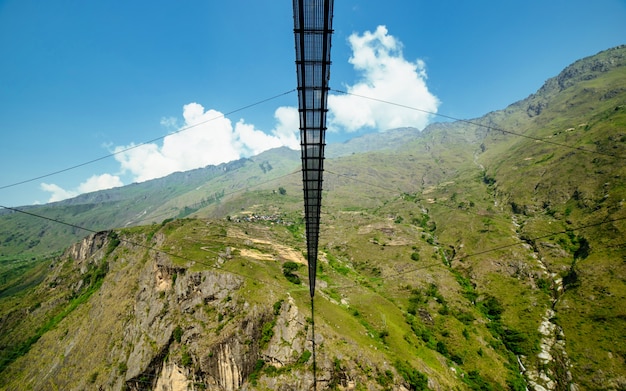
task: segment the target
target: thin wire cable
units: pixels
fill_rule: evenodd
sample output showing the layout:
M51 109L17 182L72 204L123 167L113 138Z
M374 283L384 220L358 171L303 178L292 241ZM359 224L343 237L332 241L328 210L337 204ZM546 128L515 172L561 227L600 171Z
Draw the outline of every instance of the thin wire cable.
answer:
M220 119L233 114L261 104L278 98L296 91L295 88L277 95L256 102L236 109L231 111L195 124L184 127L178 130L129 147L117 151L95 159L42 175L10 184L0 186L0 190L6 189L52 176L79 168L114 156L140 147L153 142L161 140L168 136L184 132L188 130L215 120Z
M374 101L421 112L431 115L437 116L455 121L466 123L472 125L489 129L516 136L525 138L536 141L580 151L582 152L596 154L621 159L626 159L626 157L603 152L601 151L596 151L544 139L527 135L488 125L483 124L469 120L461 119L452 116L426 110L417 108L410 106L375 98L335 89L331 89L331 91L343 94L357 97Z
M325 170L326 172L340 177L344 177L363 184L383 190L391 194L396 194L401 193L400 196L402 196L403 191L391 189L392 188L382 186L358 179L352 176L345 175L333 172L329 170ZM440 202L436 201L435 205L447 208L453 211L461 211L467 214L475 216L482 218L487 217L476 212L466 209L460 209L457 207ZM501 218L493 216L489 216L492 220L500 221L506 223L511 223L508 219Z
M120 238L121 241L137 247L162 253L163 254L190 262L194 262L205 265L212 269L223 271L215 266L201 260L198 260L139 243L126 239ZM57 219L52 218L10 207L0 205L1 208L25 214L33 217L47 220L56 223L93 233L100 232L91 229ZM533 241L544 238L577 230L585 229L609 223L626 220L626 216L614 219L604 220L600 222L576 227L570 229L539 236L529 239L529 241ZM527 243L523 241L500 246L469 254L457 259L462 260L472 257ZM378 277L377 280L389 280L398 276L411 273L419 270L441 265L440 261L407 270L383 277ZM314 386L316 386L315 335L314 326L314 306L313 297L311 297L312 323L312 346L314 382ZM239 273L232 271L227 271L243 278L256 281L282 289L285 288L270 281L266 281ZM363 285L358 283L333 286L333 288L347 288ZM291 290L303 290L307 288L291 288Z
M477 126L481 126L505 133L529 139L585 152L598 154L613 157L618 157L611 154L586 149L517 133L480 124L467 120L462 120L449 116L378 99L336 90L332 90L336 92L355 96L431 114ZM55 175L94 163L139 147L165 138L168 135L165 135L118 151L108 155L83 163L34 178L9 185L0 186L0 190L31 182ZM313 382L314 390L317 389L315 337L314 304L314 298L311 294L312 351L313 361ZM20 210L15 208L5 207L0 205L0 207L43 219L93 233L97 233L97 231L55 219ZM171 134L175 134L183 132L200 125L232 114L239 111L289 93L296 90L290 91L256 103L181 129ZM190 261L191 259L147 246L125 240L124 241L134 245L163 253L172 256L181 258ZM461 259L482 254L525 243L524 241L513 244L499 247L468 255ZM620 218L601 222L601 224L622 220L626 218ZM600 224L592 224L577 229L583 229L595 226ZM531 240L536 240L545 237L555 235L553 234L538 237Z
M177 254L130 240L123 238L117 238L122 242L129 244L129 245L145 249L149 251L153 251L186 261L204 265L211 269L224 272L224 269L218 268L215 264L211 264L204 261ZM98 231L88 228L56 219L21 210L17 208L0 205L0 207L15 212L24 214L29 216L46 220L59 224L86 231L94 234L103 231ZM226 270L226 272L236 275L244 279L255 281L267 285L275 287L277 289L284 290L284 286L281 286L271 281L267 281L230 270ZM306 287L290 287L288 291L296 291L309 290ZM11 358L2 358L1 361L5 362Z
M17 208L0 205L1 208L64 225L77 229L83 230L92 233L96 233L101 232L92 229L34 213L25 211ZM529 241L533 241L552 236L566 233L569 231L581 230L609 223L626 220L626 217L606 220L596 223L575 227L560 231L552 232L529 239ZM527 241L522 241L496 247L466 255L457 259L460 260L511 247L525 244ZM199 261L148 246L142 245L131 241L123 240L127 243L159 252L188 261L195 261L213 268L215 267L202 261ZM418 270L436 265L434 263L429 265L400 272L390 276L376 278L383 280L401 275L410 273ZM295 171L259 184L258 186L298 173L300 171ZM390 191L390 189L353 178L354 177L344 176L371 186ZM230 195L245 190L241 189L228 194ZM341 176L343 175L328 171L329 173ZM254 279L251 277L240 275L241 277ZM265 282L257 279L256 280L260 282Z
M599 226L605 224L626 220L626 217L623 217L614 219L604 220L600 222L576 227L570 228L569 229L551 233L531 238L527 241L533 242L537 240L547 238L552 236L561 234L565 234L571 231L583 230L589 228ZM507 248L525 244L528 242L526 241L522 241L504 245L495 247L482 251L477 252L463 256L457 259L461 261L471 257L473 257L487 253L496 251Z
M127 239L120 238L120 241L142 248L159 252L163 254L184 260L190 262L196 262L217 270L224 271L215 266L201 260L197 260L150 246L131 241ZM626 220L626 216L614 219L604 220L600 222L571 228L572 229L554 232L529 239L529 241L533 241L571 231L581 230L609 223ZM25 214L34 217L43 219L60 224L94 233L100 232L91 229L33 213L10 207L0 205L1 208ZM391 275L376 278L376 280L389 280L400 276L436 266L441 266L441 262L436 262L396 273ZM486 250L473 253L458 258L459 261L472 257L527 243L525 240L518 242L492 248ZM311 297L312 329L312 352L313 360L314 384L316 384L315 345L314 314L314 306L313 297ZM283 289L284 288L269 281L265 281L257 278L245 275L232 271L227 271L246 279L253 280ZM349 284L330 286L333 288L348 288L363 285L358 282L353 284ZM304 287L297 290L304 290Z
M315 330L315 323L314 298L315 297L311 296L311 319L312 341L312 353L313 365L312 369L313 377L313 391L317 390L317 376L316 353Z
M614 222L626 220L626 217L616 218L617 219L603 220L600 222L571 228L571 229L559 231L531 238L527 241L534 241L560 234L565 234L569 231L576 231L594 227ZM452 261L457 260L462 261L468 258L477 256L511 247L522 245L527 243L526 240L505 245L494 247L489 249L468 254L458 258L453 258ZM442 262L435 262L428 264L406 270L382 277L376 277L375 280L389 280L399 276L412 273L423 269L427 269L436 266L441 266ZM329 285L329 288L348 288L363 285L358 283L353 284L335 285Z
M354 180L354 181L359 182L372 187L374 188L378 188L390 193L396 193L401 192L398 190L391 189L390 187L386 187L369 182L347 175L334 172L326 168L325 172L335 175L339 177L342 177Z
M123 238L119 238L120 241L131 245L151 251L154 251L173 257L189 262L195 262L219 271L223 271L223 269L219 268L213 264L208 263L204 261L195 259L174 253L168 251L129 240ZM63 225L93 233L103 232L108 230L97 231L95 230L60 220L40 215L30 212L11 207L0 205L1 208L28 215L32 217L39 218ZM239 276L245 279L248 279L271 285L277 288L284 289L282 286L275 284L270 281L266 281L239 273L232 271L228 271L228 272ZM296 289L292 287L292 290L303 290L307 288Z

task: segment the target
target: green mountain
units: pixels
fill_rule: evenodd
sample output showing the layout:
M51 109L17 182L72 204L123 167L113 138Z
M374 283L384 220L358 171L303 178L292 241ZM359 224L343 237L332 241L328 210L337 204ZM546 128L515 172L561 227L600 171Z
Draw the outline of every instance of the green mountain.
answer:
M120 188L83 195L74 199L0 214L0 389L256 390L312 389L315 380L318 389L369 390L541 390L626 389L626 210L626 45L574 62L530 97L477 119L433 124L421 132L409 127L365 136L327 148L315 313L311 313L307 287L299 153L285 149L272 150L255 157Z

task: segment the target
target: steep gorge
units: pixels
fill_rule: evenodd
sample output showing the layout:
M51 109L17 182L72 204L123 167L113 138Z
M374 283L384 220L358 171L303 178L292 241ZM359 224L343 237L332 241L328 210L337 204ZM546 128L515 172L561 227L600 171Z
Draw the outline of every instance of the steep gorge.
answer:
M624 259L624 222L626 134L625 61L623 46L575 63L529 98L469 123L434 124L421 134L412 129L394 130L385 146L371 151L378 135L368 135L367 152L353 151L349 142L328 163L315 315L318 387L322 389L415 390L479 389L544 390L623 389L626 385L624 302L626 295ZM223 390L309 389L314 381L312 362L312 319L303 263L303 232L299 176L289 174L256 187L200 202L220 190L210 186L153 207L171 217L189 213L192 218L165 219L162 223L99 232L71 245L62 255L42 261L31 286L8 281L0 299L0 387L8 389ZM221 168L249 176L236 183L255 183L266 174L276 175L282 162L287 173L292 161L276 150L257 161L253 159ZM13 214L1 220L5 232L28 226ZM163 179L158 188L177 188ZM219 169L211 169L212 177L219 178ZM197 171L193 183L204 181Z

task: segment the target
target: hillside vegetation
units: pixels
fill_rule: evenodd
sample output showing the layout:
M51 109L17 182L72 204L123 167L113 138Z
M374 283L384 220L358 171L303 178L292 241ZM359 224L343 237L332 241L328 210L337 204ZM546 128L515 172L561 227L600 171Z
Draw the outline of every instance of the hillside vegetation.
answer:
M311 314L306 272L299 153L282 148L243 160L23 210L47 217L48 221L18 212L0 214L0 389L258 390L312 389L315 378L318 389L387 390L541 390L626 389L626 210L626 49L623 45L572 64L528 98L474 120L432 124L422 132L411 128L395 129L327 148L315 313ZM315 372L313 364L313 329L316 349Z

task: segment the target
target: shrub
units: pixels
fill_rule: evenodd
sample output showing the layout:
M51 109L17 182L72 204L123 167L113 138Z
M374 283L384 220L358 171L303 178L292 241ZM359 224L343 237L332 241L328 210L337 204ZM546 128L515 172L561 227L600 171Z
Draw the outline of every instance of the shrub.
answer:
M416 315L420 304L425 303L425 300L420 290L416 289L415 289L411 291L411 296L409 297L409 301L408 305L407 312L412 315Z
M190 354L185 346L183 349L181 356L181 364L185 367L187 367L191 365L192 361L192 359Z
M109 231L108 237L110 241L109 242L106 250L105 257L108 257L119 245L121 241L120 240L116 232L111 231L110 233Z
M179 343L181 342L181 340L183 332L182 328L179 326L177 326L174 330L172 335L173 335L174 340Z
M529 339L527 334L516 330L510 329L506 329L502 335L503 341L507 349L511 351L517 355L529 355L525 345Z
M376 376L376 380L378 384L384 387L387 387L393 384L393 378L394 378L393 374L390 370L386 370L384 373L380 373Z
M579 246L574 253L574 258L577 259L584 259L588 257L590 251L590 247L589 243L587 239L583 237L579 237L578 240L578 244Z
M496 298L492 296L488 296L486 299L479 303L479 307L483 313L491 320L499 320L504 310L504 308L500 302Z
M261 348L265 348L271 339L273 337L274 333L273 329L275 325L275 320L272 320L274 321L264 323L263 327L262 328L262 333L260 341L259 339L259 344Z
M290 261L284 263L282 267L283 269L283 274L286 278L289 281L295 284L300 285L301 281L298 275L294 273L296 271L302 266L297 263Z
M443 355L447 357L449 354L449 352L446 346L442 341L438 341L436 345L436 351Z
M562 281L563 285L566 290L580 286L580 282L574 265L572 265L568 272L563 277Z
M460 310L456 312L454 312L454 314L455 318L464 324L467 325L471 324L475 319L475 318L472 313Z
M387 328L385 328L379 332L378 333L379 338L385 342L386 342L386 338L389 336L389 332Z
M411 367L408 362L403 362L398 360L394 364L398 372L407 382L411 391L419 391L424 390L428 388L428 380L427 376L415 369Z
M312 354L309 350L304 350L302 354L298 359L296 363L297 364L304 364L308 362Z
M283 304L284 300L280 300L274 303L273 308L273 312L275 316L279 315Z
M481 390L490 391L494 389L492 385L483 378L478 371L472 370L467 373L467 376L463 377L464 382L468 385L470 389L475 390Z
M249 380L252 385L255 386L257 385L258 378L262 369L264 368L265 364L266 364L264 360L260 359L256 361L254 368L252 372L249 376Z

